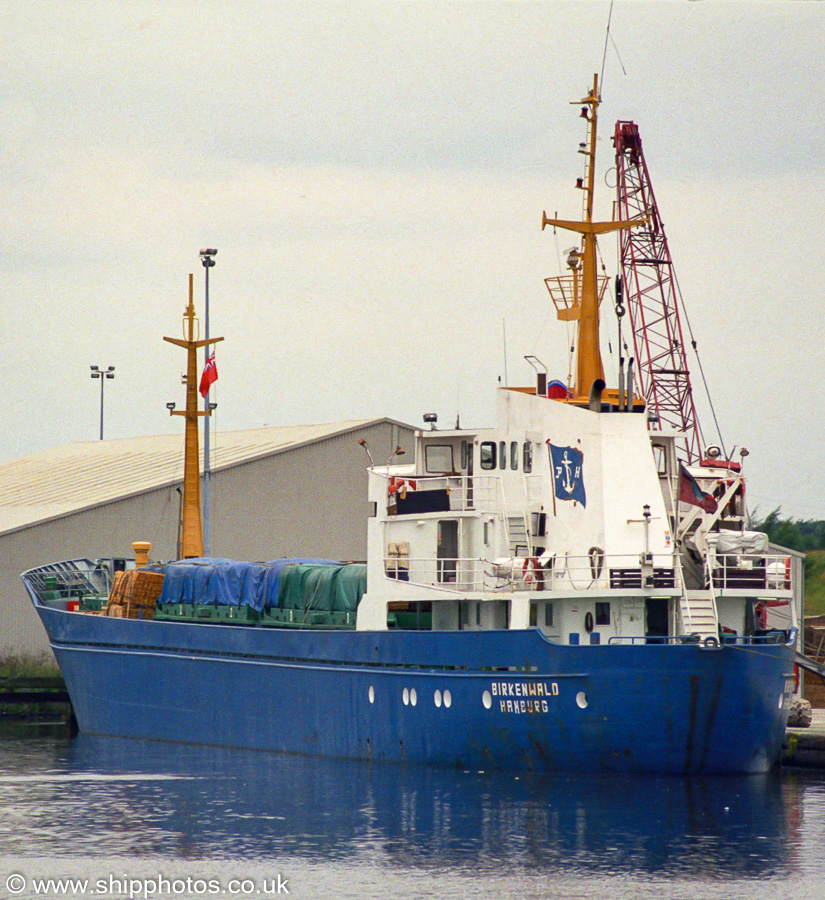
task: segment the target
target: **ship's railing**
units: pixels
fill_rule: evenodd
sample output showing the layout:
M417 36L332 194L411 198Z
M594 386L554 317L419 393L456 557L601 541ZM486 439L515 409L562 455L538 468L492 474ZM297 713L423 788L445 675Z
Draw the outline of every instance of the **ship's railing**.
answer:
M562 592L583 591L598 588L603 590L672 589L677 587L673 557L666 554L654 556L652 565L642 567L638 553L606 556L594 551L584 556L567 556L519 557L494 560L474 558L385 557L385 572L388 577L426 587L436 587L451 591L469 592L557 591Z
M29 593L36 602L42 605L64 607L68 601L88 597L101 597L109 595L114 575L113 561L106 559L93 560L81 559L54 563L29 570L23 573L21 577Z
M751 635L722 635L721 646L782 645L792 645L796 639L796 628L788 629L774 629L759 631ZM714 646L719 646L719 641L715 638L702 641L695 635L684 635L666 636L613 636L608 639L607 643L611 645L689 645L702 644L707 647Z
M461 512L470 511L505 514L505 502L501 477L497 475L416 475L388 476L384 477L387 483L387 509L390 514L401 515L412 515L430 512ZM540 475L523 475L523 496L521 500L527 510L538 506L541 500L542 479Z
M539 590L552 591L582 591L596 588L613 590L678 589L680 585L673 556L669 554L654 555L650 564L642 566L638 554L604 555L595 550L584 556L565 555L500 559L413 557L406 559L385 557L385 571L389 576L423 586L436 586L462 592ZM711 564L714 590L758 590L770 594L791 592L792 576L788 558L779 554L766 554L744 558L740 555L716 555Z
M780 554L721 554L717 553L709 557L708 563L714 589L727 590L747 589L752 590L764 590L772 592L792 590L792 567L790 557Z
M387 488L387 510L389 514L406 515L413 515L431 512L464 511L475 508L475 503L483 486L479 483L483 480L457 475L415 476L386 476Z
M440 558L392 557L386 556L385 561L385 572L388 578L426 587L440 587L450 591L471 592L479 589L479 576L481 560L466 558Z

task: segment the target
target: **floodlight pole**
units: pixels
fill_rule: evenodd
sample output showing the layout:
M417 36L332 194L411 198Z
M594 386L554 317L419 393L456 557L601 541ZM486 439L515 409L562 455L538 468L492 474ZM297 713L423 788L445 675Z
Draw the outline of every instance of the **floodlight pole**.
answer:
M110 366L104 370L97 366L90 366L91 372L91 379L100 379L100 415L99 440L103 441L104 427L104 383L106 379L113 379L115 376L115 366Z
M205 556L211 556L211 492L210 418L209 414L211 407L208 390L204 402L204 410L208 413L204 417L204 453L203 476L203 543ZM198 251L205 271L205 292L204 339L209 340L209 269L215 265L214 257L217 253L217 249L209 248ZM204 349L204 367L208 362L210 350L207 345Z

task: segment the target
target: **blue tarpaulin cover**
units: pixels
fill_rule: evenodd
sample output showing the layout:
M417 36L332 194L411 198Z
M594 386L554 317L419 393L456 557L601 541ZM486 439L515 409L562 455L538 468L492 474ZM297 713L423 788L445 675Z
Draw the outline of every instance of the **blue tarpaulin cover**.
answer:
M309 570L314 592L309 592L308 600L315 600L319 609L354 609L363 591L351 607L352 588L347 592L351 595L334 606L326 598L328 590L315 586L319 579L333 588L338 579L333 574L342 569L360 568L325 559L282 559L265 562L244 562L215 558L196 558L172 562L162 567L150 567L156 571L163 571L165 577L159 604L188 604L214 606L248 606L259 612L267 608L280 606L283 589L282 572L292 573L288 583L294 584L296 578L303 579Z

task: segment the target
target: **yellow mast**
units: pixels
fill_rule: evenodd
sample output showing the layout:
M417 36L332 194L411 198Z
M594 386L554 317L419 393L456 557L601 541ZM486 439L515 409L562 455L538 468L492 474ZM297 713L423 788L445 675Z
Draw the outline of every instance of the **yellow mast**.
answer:
M574 308L559 312L559 318L578 320L577 359L573 401L587 402L595 380L605 381L599 341L599 302L601 298L597 268L596 235L636 226L646 221L645 217L625 221L593 222L593 205L599 96L598 89L598 76L594 75L592 92L580 101L575 101L570 105L582 105L582 117L588 121L589 139L582 151L586 158L586 177L577 184L585 191L583 221L577 221L549 218L543 213L542 230L549 224L582 234L582 250L580 254L581 274L580 292ZM578 287L578 272L574 270L574 289Z
M193 275L189 274L189 302L183 317L185 339L164 337L164 340L187 350L186 397L186 409L178 411L171 407L171 415L185 416L185 444L183 496L181 530L181 558L195 558L203 555L203 545L200 500L200 486L198 420L200 416L210 415L209 411L198 409L197 349L221 341L223 337L195 340L194 326L195 318L193 299Z

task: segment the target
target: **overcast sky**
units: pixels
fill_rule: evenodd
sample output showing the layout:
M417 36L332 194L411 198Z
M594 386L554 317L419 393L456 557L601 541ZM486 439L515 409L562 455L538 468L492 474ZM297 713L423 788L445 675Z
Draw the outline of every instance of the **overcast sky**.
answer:
M610 0L469 3L113 2L7 0L0 8L3 223L0 238L3 379L6 397L0 461L98 435L99 393L88 366L116 366L116 379L106 383L105 434L111 439L179 430L165 403L182 400L183 352L161 340L179 334L192 271L199 311L204 297L199 247L219 248L210 283L211 332L226 337L218 349L218 430L387 416L419 426L423 412L436 411L442 424L489 425L498 376L530 384L525 354L536 354L563 380L568 373L568 339L543 284L573 240L540 229L542 214L579 215L582 128L575 106L602 67ZM610 216L611 127L619 117L638 123L674 262L726 445L749 448L750 505L803 518L825 518L823 291L825 5L817 2L615 1L605 66L598 170L600 216ZM616 272L613 240L602 247L610 273ZM714 435L708 406L699 402L704 431Z

